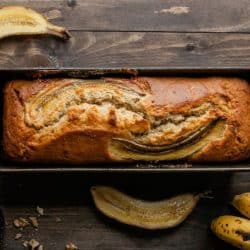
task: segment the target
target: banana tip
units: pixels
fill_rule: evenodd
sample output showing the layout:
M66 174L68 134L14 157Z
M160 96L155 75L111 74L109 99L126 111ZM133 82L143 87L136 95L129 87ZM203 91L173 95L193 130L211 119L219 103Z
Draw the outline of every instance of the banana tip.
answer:
M63 35L63 37L66 41L67 40L71 38L72 36L68 30L66 28Z
M92 186L90 189L91 193L95 192L97 187L96 186Z

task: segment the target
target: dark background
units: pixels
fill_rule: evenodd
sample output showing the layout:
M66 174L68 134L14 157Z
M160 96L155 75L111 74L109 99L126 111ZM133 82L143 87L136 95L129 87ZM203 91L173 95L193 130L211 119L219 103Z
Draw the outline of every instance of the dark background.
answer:
M232 249L227 245L216 239L210 231L209 226L212 218L224 214L238 214L229 204L233 195L250 190L249 173L161 173L157 174L129 173L76 173L8 174L0 173L0 192L1 210L5 221L2 225L2 249L11 250L23 249L22 241L34 238L40 241L46 249L64 249L66 243L72 241L81 249L91 250L96 249L112 250L141 249L195 250ZM250 4L248 0L165 0L58 0L54 1L46 0L1 0L0 5L23 5L37 10L47 16L53 23L68 27L73 37L67 42L51 37L17 37L7 38L0 41L0 71L11 70L52 69L59 70L74 69L131 68L145 70L160 70L180 76L184 70L192 74L205 72L212 75L226 73L231 75L244 73L244 77L248 76L250 61ZM89 192L90 185L105 184L114 186L134 196L154 200L184 192L211 190L213 199L202 199L189 218L181 225L175 229L153 232L149 232L122 225L108 219L98 213L94 207ZM39 231L29 228L23 229L23 238L15 242L14 238L18 230L13 227L13 219L20 216L27 218L36 214L36 205L45 208L45 215L39 218ZM168 9L174 6L188 7L188 13L172 14ZM62 222L56 222L58 216Z

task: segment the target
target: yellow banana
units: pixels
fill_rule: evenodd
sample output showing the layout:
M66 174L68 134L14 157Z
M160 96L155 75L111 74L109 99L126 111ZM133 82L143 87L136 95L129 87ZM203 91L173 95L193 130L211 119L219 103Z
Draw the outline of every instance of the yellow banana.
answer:
M30 9L24 7L18 6L8 6L0 9L0 39L6 37L16 35L34 35L47 34L54 35L66 39L70 37L69 32L63 27L56 26L48 22L46 18L40 14Z
M250 193L248 192L249 193L245 193L238 195L234 196L232 203L232 204L235 208L239 210L240 213L248 218L250 218Z
M212 231L221 239L229 243L238 248L246 250L250 250L250 220L239 217L227 215L225 215L217 218L212 221L211 226Z
M130 225L146 229L154 230L157 229L170 228L179 225L190 214L197 203L201 195L183 194L172 198L154 202L145 201L133 198L113 188L104 186L95 186L90 189L96 206L99 210L107 216L120 222Z

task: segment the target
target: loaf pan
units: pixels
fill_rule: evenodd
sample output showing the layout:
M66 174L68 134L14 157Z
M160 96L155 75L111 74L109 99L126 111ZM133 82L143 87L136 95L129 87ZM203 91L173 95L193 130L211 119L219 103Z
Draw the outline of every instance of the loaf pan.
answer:
M57 165L21 164L10 162L4 159L3 154L0 160L0 173L24 173L57 172L98 172L102 173L113 172L129 172L133 173L138 172L148 173L171 172L227 172L250 171L250 160L238 163L229 163L191 164L183 162L163 163L147 163L143 162L126 164L122 163L103 164L71 165ZM27 78L28 79L52 77L98 78L104 76L118 76L123 77L140 75L161 76L190 76L194 77L205 76L234 76L243 78L248 80L250 73L250 68L239 69L237 68L225 68L221 69L215 68L196 69L192 68L160 69L161 68L153 69L146 69L142 68L138 69L130 69L126 68L120 69L116 68L108 69L71 69L45 69L41 70L36 68L29 70L24 69L16 70L0 70L0 76L3 82L13 79ZM1 95L1 105L3 106L2 97ZM1 106L1 113L3 109Z

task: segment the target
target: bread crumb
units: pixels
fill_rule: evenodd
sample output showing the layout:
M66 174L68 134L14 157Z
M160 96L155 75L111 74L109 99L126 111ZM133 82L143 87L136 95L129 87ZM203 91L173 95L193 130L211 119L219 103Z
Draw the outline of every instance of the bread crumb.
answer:
M70 242L71 243L66 244L65 249L66 250L78 250L78 248L74 243Z
M13 223L16 228L20 228L21 229L29 225L29 222L24 218L20 217L16 219L15 219Z
M28 246L29 246L31 250L34 250L38 248L40 244L37 240L33 239L32 239L28 242Z
M43 245L38 245L40 246L36 249L39 250L43 250L43 248L44 250Z
M38 228L39 224L38 223L37 217L29 217L30 220L32 225L34 228Z
M44 215L44 209L38 206L37 207L36 209L39 215Z
M23 246L27 248L28 246L28 241L24 241L23 244Z
M15 240L19 240L22 236L22 234L21 233L17 233L15 236Z

